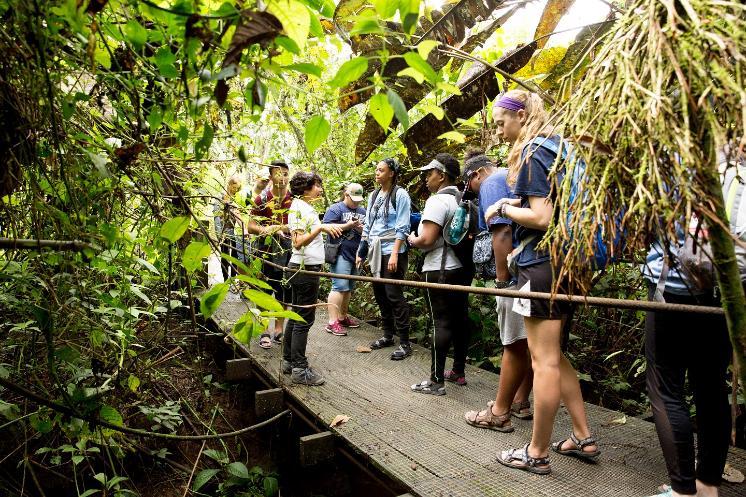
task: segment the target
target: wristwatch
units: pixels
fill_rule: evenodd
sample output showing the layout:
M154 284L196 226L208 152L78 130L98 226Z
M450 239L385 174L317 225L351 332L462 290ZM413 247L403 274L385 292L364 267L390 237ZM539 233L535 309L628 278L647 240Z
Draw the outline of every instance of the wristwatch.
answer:
M510 286L513 282L512 280L502 281L497 281L496 279L495 284L495 288L500 289L504 289Z

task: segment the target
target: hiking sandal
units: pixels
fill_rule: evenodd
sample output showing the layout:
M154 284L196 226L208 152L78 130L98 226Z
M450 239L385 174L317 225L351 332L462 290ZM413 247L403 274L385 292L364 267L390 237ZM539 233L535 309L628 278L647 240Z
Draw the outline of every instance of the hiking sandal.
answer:
M581 440L579 439L572 432L568 438L551 444L552 449L559 454L570 456L574 456L589 462L596 462L601 453L598 448L592 451L588 451L582 450L586 447L596 445L597 447L597 440L591 436ZM577 447L571 449L560 449L568 439Z
M514 431L514 427L510 424L510 412L499 415L494 415L492 411L492 406L495 402L491 401L487 404L487 409L480 411L467 411L464 416L466 423L477 428L482 428L507 433Z
M269 333L264 333L260 335L259 344L259 346L264 349L270 349L272 346L272 339Z
M279 344L282 343L284 332L279 332L281 333L276 334L272 337L272 341Z
M511 415L519 419L528 420L532 420L533 414L530 409L531 405L530 401L527 400L522 402L515 402L512 404L510 409ZM525 409L528 409L528 412L521 412Z
M411 385L411 390L418 393L434 395L441 396L446 394L445 388L443 383L435 383L429 380L425 380L417 384Z
M374 341L370 344L370 349L375 350L395 345L395 340L392 338L388 338L384 336Z
M547 475L551 473L551 469L549 457L535 458L528 455L528 442L522 449L518 448L501 451L497 457L497 461L505 466L510 468L523 470L532 473L540 475Z

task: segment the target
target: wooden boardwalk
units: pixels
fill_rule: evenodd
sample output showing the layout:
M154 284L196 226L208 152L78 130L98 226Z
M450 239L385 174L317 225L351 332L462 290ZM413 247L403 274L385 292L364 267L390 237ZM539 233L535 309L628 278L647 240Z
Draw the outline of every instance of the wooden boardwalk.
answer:
M659 484L667 482L666 470L653 424L629 416L624 424L611 422L622 417L622 413L586 404L593 433L599 438L602 455L599 463L595 465L555 454L551 456L553 472L550 476L539 476L505 468L493 460L498 450L523 445L530 437L531 421L514 420L515 432L506 434L470 427L463 420L464 411L482 407L493 398L499 376L467 365L468 386L447 385L447 395L439 397L412 393L409 386L429 377L430 351L416 345L412 358L399 362L389 360L390 349L368 353L356 353L356 345L366 345L381 334L377 328L364 324L344 338L325 333L326 313L320 309L310 334L307 354L312 366L324 374L327 383L319 388L293 385L280 373L281 345L268 350L261 349L255 342L244 348L257 366L326 427L339 414L350 416L348 422L332 430L354 451L381 471L406 486L413 495L432 497L527 496L559 497L563 496L636 497L652 495ZM243 302L227 301L212 318L224 330L228 330L247 307ZM562 408L555 424L555 439L564 436L570 431L569 418ZM727 462L746 473L746 451L731 449ZM746 496L746 484L737 485L724 483L720 495L726 497Z

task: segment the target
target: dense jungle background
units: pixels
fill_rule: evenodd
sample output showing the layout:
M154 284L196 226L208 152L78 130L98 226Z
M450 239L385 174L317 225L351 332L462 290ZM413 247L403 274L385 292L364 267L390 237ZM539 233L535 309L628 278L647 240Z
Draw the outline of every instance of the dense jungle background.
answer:
M464 0L460 1L380 0L199 0L1 0L0 15L0 342L0 495L222 495L275 495L289 484L265 443L251 436L193 443L177 437L230 432L254 423L246 408L245 387L224 381L222 366L226 346L204 321L239 284L258 307L238 322L233 334L245 343L264 330L272 317L285 315L277 302L259 295L265 287L255 260L233 281L209 285L205 267L217 248L212 221L212 203L224 195L227 178L238 174L244 184L236 199L246 220L252 203L247 197L262 168L274 159L286 160L293 171L314 169L324 178L325 207L335 200L344 183L357 180L370 192L375 161L395 155L405 163L403 182L421 208L427 193L414 169L442 150L461 156L468 145L485 148L499 162L507 150L493 139L488 105L503 88L525 85L561 103L594 59L604 36L633 2ZM580 374L587 400L635 416L650 416L644 389L643 312L581 307L567 349ZM475 328L469 358L486 369L499 369L500 348L493 298L471 296L469 313ZM592 294L621 298L646 298L635 260L612 267L593 288ZM422 294L410 288L416 340L426 345L430 330ZM360 285L352 304L352 314L372 321L378 316L369 286ZM116 428L153 431L168 436L154 438ZM743 446L743 415L739 417L738 441ZM417 279L413 257L408 277Z

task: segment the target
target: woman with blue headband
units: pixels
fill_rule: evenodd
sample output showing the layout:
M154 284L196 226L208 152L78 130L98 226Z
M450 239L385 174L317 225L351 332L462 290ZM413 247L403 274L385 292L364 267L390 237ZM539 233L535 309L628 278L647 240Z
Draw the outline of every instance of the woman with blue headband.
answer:
M515 228L514 233L518 245L511 255L516 267L519 291L552 292L557 268L552 266L548 252L539 248L539 244L547 230L553 215L553 203L550 197L551 186L548 177L556 159L556 147L542 146L548 140L558 144L560 139L547 124L547 116L540 98L537 94L521 90L512 90L497 98L492 109L498 138L512 144L508 157L508 184L513 187L517 199L501 198L486 211L484 219L488 222L494 215L512 220ZM594 463L600 454L596 440L591 436L576 371L565 356L561 347L564 324L570 317L570 308L566 303L516 298L514 302L513 311L523 316L534 375L534 422L531 440L522 447L502 451L497 459L502 465L539 474L549 474L551 470L549 458L550 442L555 418L562 400L572 420L572 432L566 439L551 444L551 449L560 454L574 456Z

